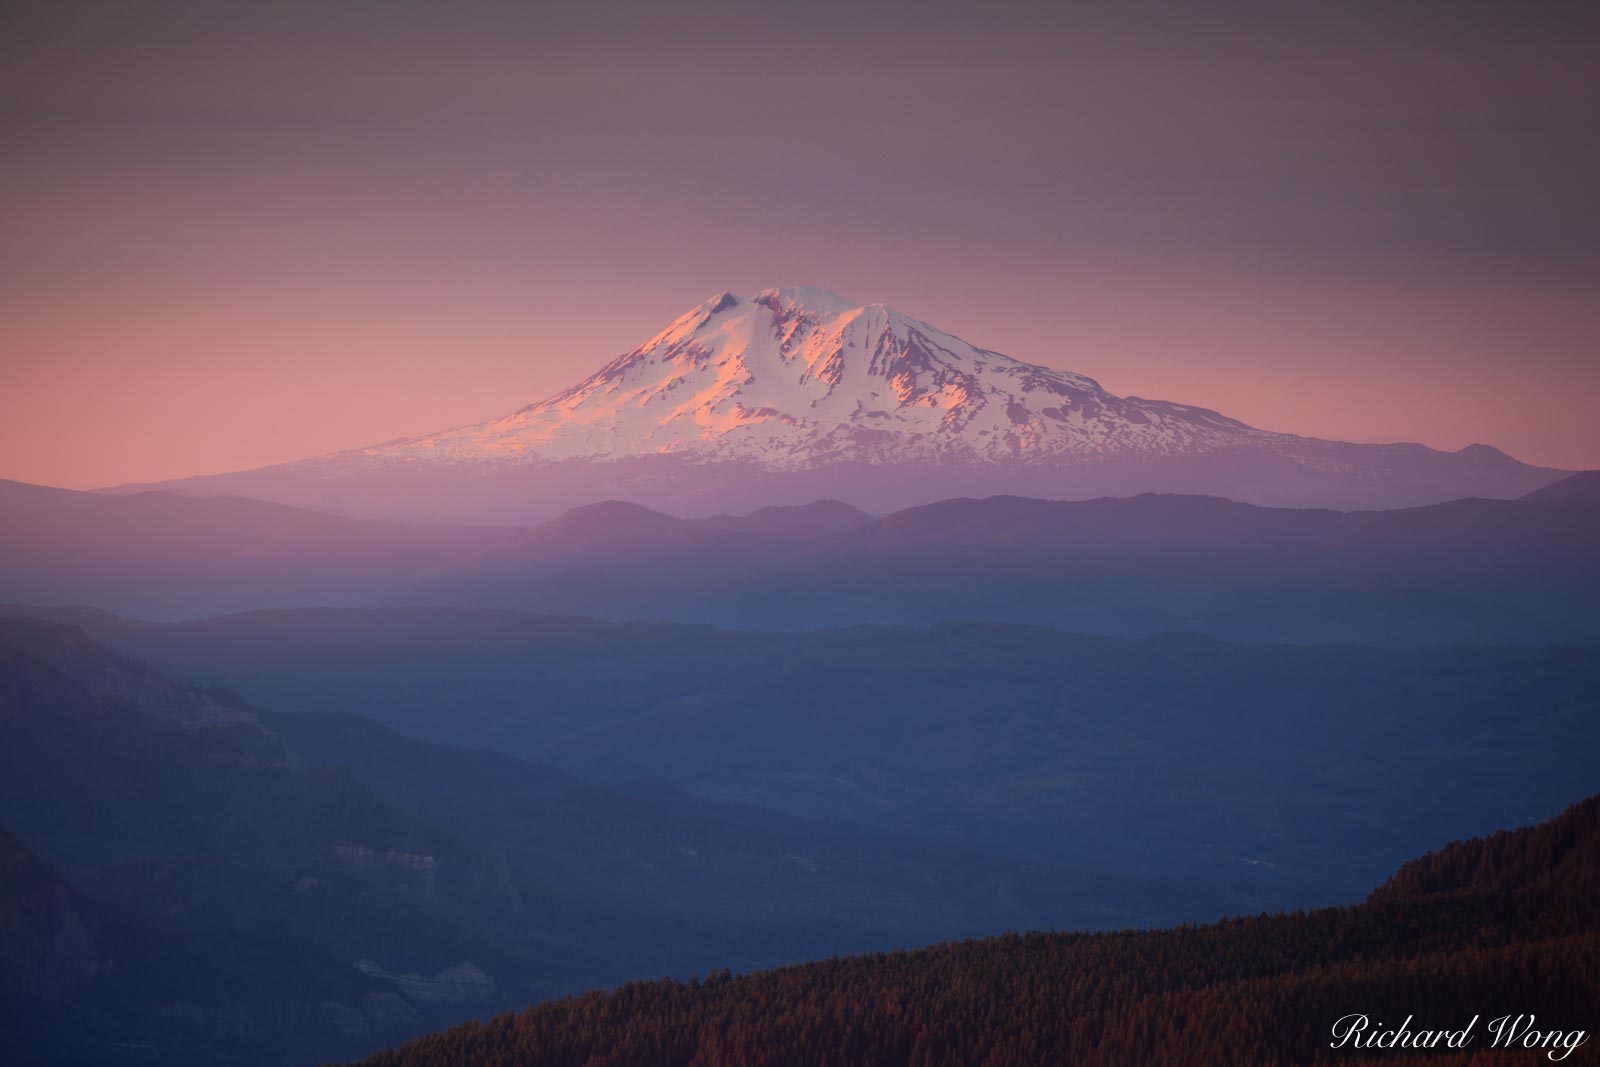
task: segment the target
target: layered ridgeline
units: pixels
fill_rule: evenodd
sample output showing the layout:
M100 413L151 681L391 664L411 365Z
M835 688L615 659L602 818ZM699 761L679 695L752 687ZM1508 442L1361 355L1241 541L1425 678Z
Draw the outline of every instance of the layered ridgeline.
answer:
M1543 825L1457 844L1408 865L1358 907L1243 919L1161 932L1008 936L905 953L846 958L737 977L720 974L700 983L636 983L433 1035L367 1061L374 1067L589 1067L638 1064L746 1067L757 1064L988 1065L1091 1063L1099 1067L1367 1062L1522 1064L1600 1062L1594 1030L1600 995L1600 931L1594 920L1600 858L1600 798L1592 797Z
M1560 472L1527 466L1483 444L1447 454L1414 444L1370 445L1335 442L1258 429L1204 408L1113 394L1083 374L1027 363L978 347L881 304L857 305L821 288L768 289L746 298L721 292L684 314L655 336L567 390L491 421L267 468L166 483L179 491L255 497L370 516L498 522L538 521L568 507L614 497L690 514L803 502L826 496L881 511L979 491L1070 498L1155 491L1205 492L1260 503L1350 507L1418 504L1469 496L1514 497L1556 480Z
M421 1030L625 978L693 972L724 964L749 967L1031 926L1110 927L1168 923L1262 905L1252 894L986 856L969 849L699 800L659 783L638 789L597 787L510 756L425 743L353 714L268 714L226 689L179 684L56 623L13 618L0 623L0 1062L303 1063L356 1054Z
M1548 816L1595 787L1592 753L1600 748L1600 652L1591 647L1394 649L1236 645L1180 634L1128 641L981 622L767 634L668 624L611 623L501 611L389 609L261 612L183 623L142 623L79 610L62 612L98 640L152 662L171 675L230 685L281 711L356 713L416 737L513 753L597 782L663 781L706 799L850 822L1034 862L1208 882L1214 894L1248 890L1272 907L1355 901L1402 862L1438 842Z
M1600 641L1600 616L1590 609L1600 591L1600 503L1577 494L1527 501L1464 500L1417 508L1354 512L1259 507L1209 497L1156 495L1072 502L1005 497L951 500L874 517L835 500L689 520L617 501L583 507L532 527L414 525L361 520L259 501L154 493L114 496L0 482L0 603L92 605L139 618L179 618L276 607L406 605L493 607L619 619L648 619L778 629L982 619L1043 625L1084 633L1138 636L1182 629L1234 640L1415 645L1449 642L1536 644Z

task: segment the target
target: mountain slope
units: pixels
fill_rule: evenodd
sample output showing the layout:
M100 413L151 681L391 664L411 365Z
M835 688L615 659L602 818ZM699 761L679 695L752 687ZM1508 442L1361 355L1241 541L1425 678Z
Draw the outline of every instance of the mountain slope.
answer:
M1596 1063L1593 1008L1600 999L1600 938L1592 919L1600 807L1593 798L1548 823L1506 837L1454 846L1443 853L1474 876L1445 885L1421 884L1409 865L1368 901L1355 907L1227 921L1216 925L1146 933L1034 934L947 945L910 953L840 959L736 977L716 975L704 983L637 983L426 1037L366 1061L374 1067L470 1063L484 1067L579 1067L586 1064L724 1065L822 1063L923 1067L943 1064L1032 1065L1049 1063L1238 1065L1323 1062L1460 1063L1469 1052L1472 1064ZM1407 1048L1334 1047L1334 1025L1352 1013L1366 1013L1371 1031L1405 1029L1412 1034L1468 1030L1457 1049L1433 1042ZM1511 1048L1493 1019L1523 1017Z
M982 490L1061 498L1157 491L1206 492L1259 503L1397 507L1467 496L1515 497L1555 480L1561 472L1529 467L1483 444L1447 454L1413 444L1357 445L1260 430L1205 408L1113 394L1085 375L1020 361L969 343L881 304L857 305L823 289L795 286L738 297L724 291L696 306L649 340L562 393L485 422L263 469L164 483L183 492L235 494L382 516L522 523L610 496L690 515L808 501L827 496L879 511Z
M1589 470L1574 473L1567 477L1526 494L1522 499L1533 501L1584 501L1591 502L1600 501L1600 470Z
M0 618L0 820L85 893L120 907L197 929L230 930L285 942L367 976L357 985L403 996L419 1025L436 1026L493 1010L644 975L689 974L726 961L747 967L1043 925L1102 929L1192 920L1263 904L1255 892L1005 858L913 836L794 817L699 799L657 782L615 788L590 785L502 753L461 749L406 737L357 715L275 713L251 708L231 693L177 684L57 623ZM468 716L495 710L436 691L426 702ZM360 1050L324 1041L322 1054ZM524 696L548 699L536 684ZM453 674L477 673L458 661Z
M276 1063L304 1061L336 1051L354 1055L394 1032L416 1032L416 1009L389 986L321 953L280 940L215 929L197 930L102 903L76 891L13 836L0 829L0 1040L0 1057L9 1063Z
M1489 892L1531 892L1600 900L1600 794L1579 802L1557 817L1535 828L1524 828L1452 843L1404 865L1395 875L1372 893L1372 901L1385 901L1432 895Z
M378 460L514 461L529 458L603 460L661 454L755 461L771 469L805 468L842 460L894 463L941 460L1039 463L1058 456L1184 453L1288 442L1291 438L1259 431L1204 409L1114 396L1086 376L1025 363L979 348L881 304L857 306L821 288L768 289L744 299L725 292L703 302L651 339L569 390L490 422L366 449L363 454Z
M1593 785L1591 752L1600 742L1600 655L1594 648L1397 649L1233 645L1177 634L1126 642L987 622L778 634L549 618L506 612L389 610L266 612L175 624L137 623L84 612L75 616L95 637L177 674L232 685L286 711L340 710L373 717L419 737L522 754L598 782L657 778L704 797L851 821L1028 860L1157 873L1229 887L1244 882L1284 903L1349 899L1431 842L1542 816Z

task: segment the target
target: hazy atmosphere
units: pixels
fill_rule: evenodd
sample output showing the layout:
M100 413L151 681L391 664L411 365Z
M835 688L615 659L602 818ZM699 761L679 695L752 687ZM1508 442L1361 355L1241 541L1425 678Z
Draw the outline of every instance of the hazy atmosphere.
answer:
M1138 5L904 4L108 4L7 2L0 11L1 476L80 488L247 468L490 418L565 388L716 291L823 285L858 303L884 302L990 350L1092 376L1114 393L1205 404L1262 428L1355 441L1417 440L1447 450L1485 441L1533 465L1599 467L1600 325L1600 90L1592 5L1209 5L1205 14Z
M1600 221L1600 5L1415 3L521 2L382 0L0 3L0 1064L33 1067L1335 1067L1600 1064Z

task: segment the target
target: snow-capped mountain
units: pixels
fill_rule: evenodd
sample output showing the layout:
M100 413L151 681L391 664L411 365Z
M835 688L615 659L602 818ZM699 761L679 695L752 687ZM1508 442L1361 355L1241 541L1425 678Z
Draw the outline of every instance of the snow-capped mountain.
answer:
M1089 377L1023 362L979 347L881 304L857 305L821 288L767 289L742 299L724 291L693 308L657 335L565 392L488 422L363 450L369 458L459 461L608 460L664 454L708 460L749 460L782 471L843 461L1034 463L1069 456L1172 455L1285 439L1196 407L1114 396Z
M1556 480L1562 472L1530 467L1482 444L1449 454L1413 444L1353 445L1260 430L1201 407L1113 395L1083 374L1031 364L979 347L881 304L857 305L821 288L771 288L743 298L723 291L690 310L655 336L564 392L490 421L257 470L164 483L182 492L248 496L386 518L516 523L541 520L576 505L614 497L689 515L836 498L878 512L956 496L1004 493L1063 499L1157 491L1208 493L1260 504L1377 507L1430 503L1461 496L1514 497Z

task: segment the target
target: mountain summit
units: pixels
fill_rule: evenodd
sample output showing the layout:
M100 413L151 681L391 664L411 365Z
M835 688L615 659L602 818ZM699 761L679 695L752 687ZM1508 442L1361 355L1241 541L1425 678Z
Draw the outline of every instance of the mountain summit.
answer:
M681 513L706 514L834 498L877 512L958 496L1002 493L1072 499L1153 491L1208 493L1260 504L1380 508L1431 503L1462 496L1515 497L1554 481L1563 473L1527 466L1484 444L1447 454L1415 444L1353 445L1260 430L1201 407L1114 395L1083 374L1030 364L972 344L882 304L857 304L825 289L791 286L740 296L721 291L686 312L653 337L562 393L490 421L274 467L165 483L163 489L248 496L385 518L521 523L542 520L576 505L613 497Z
M979 347L881 304L857 305L823 288L771 288L742 299L724 291L699 304L652 338L564 392L493 421L366 449L364 455L381 459L504 461L598 459L669 455L708 460L752 460L768 468L792 470L845 461L874 462L1038 463L1071 456L1167 455L1298 440L1260 431L1205 409L1115 396L1088 377L1023 362Z

